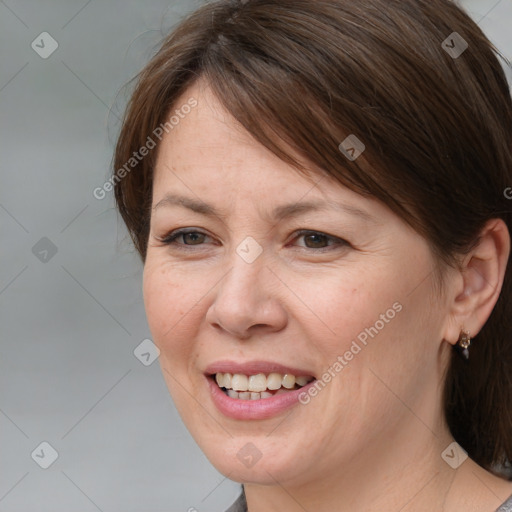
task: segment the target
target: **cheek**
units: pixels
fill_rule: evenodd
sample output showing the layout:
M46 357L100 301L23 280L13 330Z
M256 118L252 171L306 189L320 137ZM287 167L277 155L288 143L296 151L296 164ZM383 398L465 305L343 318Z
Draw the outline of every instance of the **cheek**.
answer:
M376 411L377 416L384 413L393 397L379 378L392 385L398 393L404 390L397 384L407 380L403 378L404 369L417 370L416 366L424 364L418 356L421 347L416 328L424 322L417 298L401 293L397 281L391 279L389 269L387 278L383 271L371 276L346 278L337 282L330 281L327 291L315 303L315 310L321 322L317 319L311 325L318 328L309 332L310 339L315 341L315 347L322 349L322 361L326 371L331 375L332 391L337 390L332 398L341 407L350 407L353 414L365 416L365 403L371 403L369 410Z
M170 347L175 350L182 346L182 341L187 338L187 328L194 314L194 306L198 301L201 290L194 289L194 283L181 278L179 273L173 271L169 266L154 264L150 260L145 265L143 277L143 293L146 315L149 327L155 343L162 351Z
M352 350L352 354L347 353L349 360L362 358L374 340L385 338L393 329L394 324L399 323L401 313L396 310L402 308L401 304L397 304L397 294L382 282L379 287L379 281L376 277L367 278L346 276L336 282L331 279L329 284L314 302L314 311L322 321L323 329L327 334L322 341L326 354L330 354L331 359Z

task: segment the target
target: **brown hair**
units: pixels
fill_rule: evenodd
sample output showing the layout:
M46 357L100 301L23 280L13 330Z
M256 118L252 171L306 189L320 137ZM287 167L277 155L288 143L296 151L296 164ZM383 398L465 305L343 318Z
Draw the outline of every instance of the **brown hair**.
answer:
M506 79L497 56L498 52L468 15L448 0L231 0L220 0L205 5L185 19L164 41L159 51L140 74L124 118L115 153L113 182L117 205L140 256L145 261L151 211L153 170L157 151L152 151L121 178L119 171L167 119L178 98L200 77L206 78L222 105L262 144L303 173L305 167L290 153L290 148L355 192L373 196L387 205L427 240L437 261L452 265L478 242L478 233L489 219L502 218L512 232L512 212L504 191L512 185L512 104ZM475 461L489 469L512 460L512 333L508 322L512 320L512 273L509 259L502 291L493 312L472 345L470 363L464 367L456 357L450 362L445 385L445 413L453 436ZM351 162L337 147L351 133L366 145L363 156ZM469 46L460 56L449 49L463 49L463 40Z

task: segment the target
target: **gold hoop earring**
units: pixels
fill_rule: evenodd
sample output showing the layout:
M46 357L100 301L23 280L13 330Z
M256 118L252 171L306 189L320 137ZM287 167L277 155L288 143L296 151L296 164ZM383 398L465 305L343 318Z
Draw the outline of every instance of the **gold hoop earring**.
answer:
M470 335L468 331L462 330L459 336L459 339L454 347L459 354L465 361L469 361L469 348L471 341Z

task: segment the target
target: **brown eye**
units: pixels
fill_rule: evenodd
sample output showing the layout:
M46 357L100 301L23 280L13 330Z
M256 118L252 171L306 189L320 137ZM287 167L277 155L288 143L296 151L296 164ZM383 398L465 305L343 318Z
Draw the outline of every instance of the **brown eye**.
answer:
M304 238L307 247L312 248L318 248L325 247L328 241L328 237L325 235L315 233L315 234L306 235Z
M164 244L168 245L185 246L201 245L205 240L206 234L199 231L178 230L171 233L161 240ZM181 239L183 243L176 241L179 239Z
M305 245L300 246L310 249L324 249L331 248L335 249L336 247L345 246L349 243L337 237L332 236L324 233L307 230L298 231L296 239L304 238Z
M184 233L179 236L183 236L182 240L186 242L185 243L186 245L197 245L201 243L204 239L205 235L203 233L195 232L187 232L189 233ZM191 242L190 244L187 241L187 240Z

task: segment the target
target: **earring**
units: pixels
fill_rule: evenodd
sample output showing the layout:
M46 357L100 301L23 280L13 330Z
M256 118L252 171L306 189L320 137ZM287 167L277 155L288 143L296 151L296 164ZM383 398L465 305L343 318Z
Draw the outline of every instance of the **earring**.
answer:
M466 361L469 359L469 347L471 343L471 339L468 331L462 330L459 336L459 339L454 347L463 359Z

